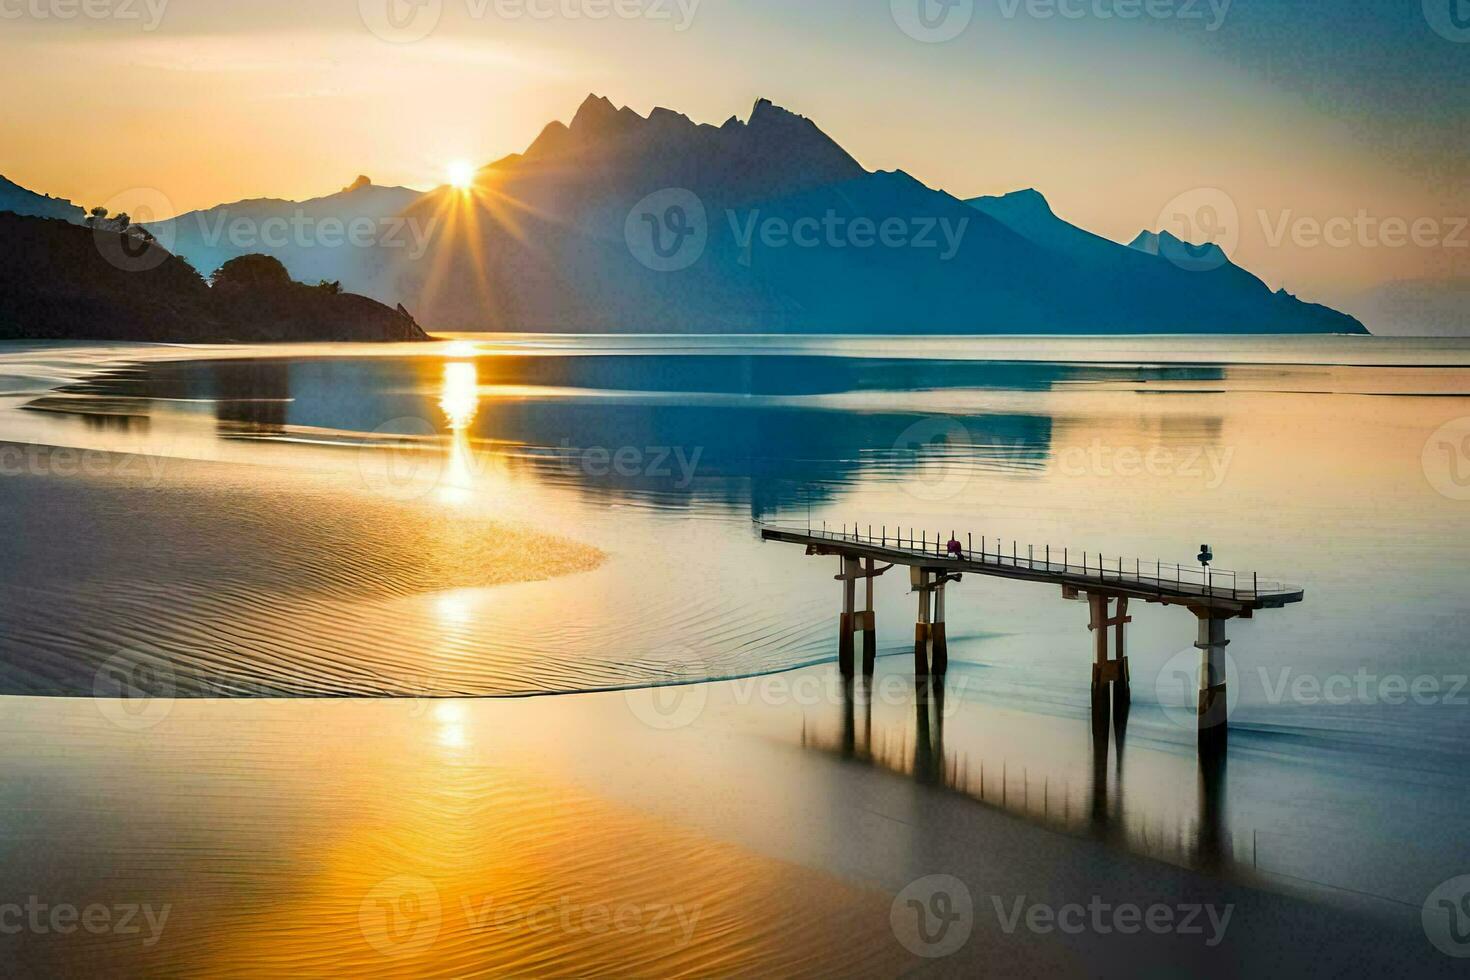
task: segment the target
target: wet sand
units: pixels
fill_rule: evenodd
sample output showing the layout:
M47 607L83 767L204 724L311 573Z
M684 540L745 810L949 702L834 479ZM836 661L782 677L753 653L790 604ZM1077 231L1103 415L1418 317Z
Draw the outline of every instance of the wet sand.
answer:
M744 556L718 552L725 529L713 526L697 544L705 578L724 563L726 578L689 594L656 585L673 570L648 567L649 521L591 523L557 511L523 482L506 478L493 490L468 491L452 482L454 459L430 455L421 473L417 452L379 446L250 445L250 463L0 442L0 538L11 545L0 569L0 693L88 696L115 688L119 672L138 689L178 696L515 696L617 689L684 676L731 676L826 658L826 631L785 603L762 601L789 592L780 581L763 581ZM488 482L486 455L467 465Z
M33 974L104 971L110 975L753 976L1031 975L1058 970L1099 976L1448 974L1454 962L1427 947L1414 914L1370 915L1197 874L1036 826L919 781L827 753L804 752L748 730L788 731L803 711L786 706L707 711L686 728L663 732L645 724L639 699L616 694L489 701L5 699L0 728L7 901L147 911L134 931L25 932L0 938L6 959ZM916 956L900 942L905 888L936 873L959 878L971 895L968 941L943 959ZM1160 935L1087 929L1079 934L1008 924L1016 907L1213 907L1224 931L1198 910L1200 931ZM727 682L704 691L716 701L730 693Z
M828 968L849 976L891 976L903 966L881 931L889 902L880 892L772 859L595 796L542 768L493 727L507 719L494 709L458 702L179 701L147 728L124 706L77 700L15 699L5 711L7 901L34 894L48 905L143 907L138 931L0 936L6 959L40 975L72 970L120 975L560 975L705 975L736 970L773 976Z
M519 524L378 493L339 473L291 470L0 442L0 537L7 545L0 576L0 693L86 696L99 692L99 672L123 666L132 683L183 696L479 694L487 690L406 640L428 599L457 591L538 582L597 569L607 558L599 549Z

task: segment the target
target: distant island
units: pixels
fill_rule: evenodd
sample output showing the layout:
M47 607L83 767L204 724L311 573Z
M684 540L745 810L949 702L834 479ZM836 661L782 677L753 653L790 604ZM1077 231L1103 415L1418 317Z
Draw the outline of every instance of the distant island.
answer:
M478 170L469 186L419 191L376 185L364 175L334 194L301 202L253 198L133 227L177 253L147 285L115 277L76 248L61 265L40 243L66 239L63 228L9 225L0 311L30 310L27 325L7 313L4 335L65 336L111 330L151 339L199 334L247 339L399 339L421 332L404 307L437 331L1141 335L1145 334L1367 334L1357 318L1271 288L1213 244L1184 242L1165 231L1142 231L1130 245L1114 242L1067 223L1035 189L964 201L901 172L869 172L812 121L761 99L746 119L706 126L665 108L645 116L590 95L568 124L550 122L528 148ZM274 285L275 304L218 302L194 270L211 277L232 261L258 254L276 260L288 278L341 284L339 298ZM82 208L2 181L0 209L95 224ZM61 298L90 289L89 313ZM343 228L369 232L353 242Z
M366 297L344 293L337 282L311 286L293 281L278 259L262 255L238 256L214 270L209 283L187 262L163 249L147 232L104 217L89 227L61 219L0 212L0 339L63 339L209 343L319 341L409 341L430 339L402 307L394 309Z

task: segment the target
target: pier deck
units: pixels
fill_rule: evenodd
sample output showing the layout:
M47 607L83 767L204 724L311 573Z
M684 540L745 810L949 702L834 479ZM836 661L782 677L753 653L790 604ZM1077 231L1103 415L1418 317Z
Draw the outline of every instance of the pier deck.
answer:
M814 554L847 555L897 565L926 568L938 572L972 574L1052 584L1082 592L1100 592L1153 602L1203 608L1238 617L1262 609L1275 609L1304 601L1304 589L1245 573L1158 561L1106 556L1099 552L1031 546L987 537L964 536L964 558L949 556L943 534L896 529L874 533L849 529L812 529L770 524L758 524L762 540L802 545Z
M1186 607L1198 619L1199 689L1197 705L1201 747L1223 745L1229 710L1226 694L1226 623L1233 618L1252 619L1257 611L1280 609L1304 601L1304 589L1246 574L1211 567L1105 556L1097 552L1034 546L982 537L895 528L816 528L757 523L762 541L801 545L808 556L836 556L843 603L838 626L838 660L844 677L856 676L855 634L862 633L862 673L871 675L877 648L874 582L895 567L908 567L911 590L919 596L914 638L915 676L941 676L947 671L946 586L970 574L1059 586L1064 599L1087 601L1094 659L1091 667L1094 719L1106 718L1109 711L1126 712L1132 693L1126 646L1129 601ZM864 582L867 603L861 611L856 604L858 582ZM951 540L959 544L958 555L949 547Z

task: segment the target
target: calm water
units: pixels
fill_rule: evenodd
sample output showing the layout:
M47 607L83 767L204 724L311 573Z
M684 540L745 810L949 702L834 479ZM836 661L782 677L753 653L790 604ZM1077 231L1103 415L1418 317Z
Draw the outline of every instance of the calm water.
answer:
M186 696L477 696L555 694L738 677L702 710L765 739L864 762L1051 826L1192 867L1288 882L1353 900L1414 909L1439 880L1469 871L1470 657L1462 555L1470 537L1470 428L1440 428L1470 416L1470 344L1341 339L913 340L465 338L431 347L212 349L10 347L2 357L0 440L144 453L143 468L53 481L55 465L17 472L1 522L15 548L0 609L0 692L92 696L105 666L124 651L131 686ZM1196 663L1194 618L1182 610L1138 606L1128 638L1135 702L1125 728L1099 743L1088 724L1090 639L1085 608L1042 586L969 578L949 594L950 673L938 713L915 702L909 679L914 599L896 573L880 580L876 603L882 659L871 697L831 684L840 594L832 562L757 541L753 520L969 535L991 547L1101 553L1109 561L1188 561L1204 540L1221 565L1305 587L1306 603L1230 624L1233 715L1228 766L1199 767L1183 674Z

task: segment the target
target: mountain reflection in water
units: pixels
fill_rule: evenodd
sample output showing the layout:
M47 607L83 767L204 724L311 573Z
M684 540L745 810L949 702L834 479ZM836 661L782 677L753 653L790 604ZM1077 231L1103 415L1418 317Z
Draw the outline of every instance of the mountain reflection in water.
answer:
M447 435L462 475L467 446L492 447L547 481L624 494L681 511L700 502L745 509L757 518L834 497L870 475L899 479L927 470L973 467L1023 471L1041 466L1052 453L1052 416L1006 409L1008 395L1079 387L1217 382L1224 376L1223 368L1180 365L1148 367L793 356L505 356L463 360L400 358L158 361L110 371L31 403L32 408L110 418L107 406L123 406L144 416L155 401L213 410L222 438L280 438L294 432ZM1218 434L1218 418L1169 418L1165 424L1209 439ZM937 414L903 407L915 392L960 398Z

